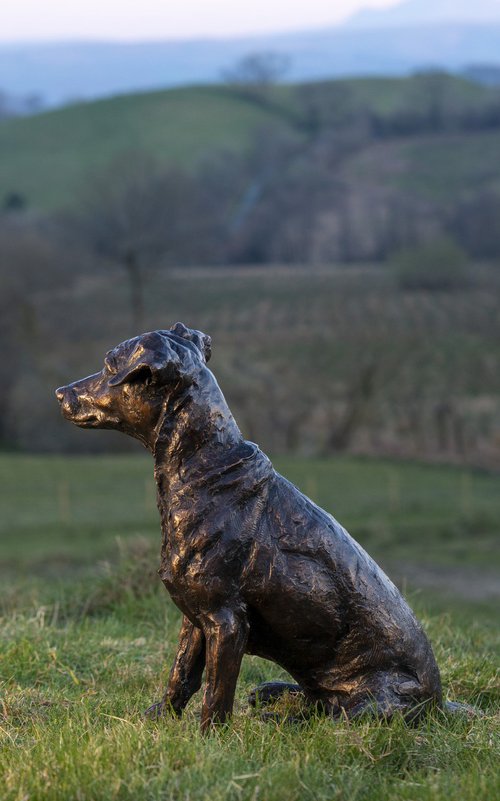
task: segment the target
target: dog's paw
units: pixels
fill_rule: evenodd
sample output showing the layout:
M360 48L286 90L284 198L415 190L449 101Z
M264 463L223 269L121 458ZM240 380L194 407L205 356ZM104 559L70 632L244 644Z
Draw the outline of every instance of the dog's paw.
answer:
M444 711L453 715L461 715L469 718L470 719L480 717L484 717L485 713L480 709L472 706L466 703L463 703L451 701L445 701L443 705Z

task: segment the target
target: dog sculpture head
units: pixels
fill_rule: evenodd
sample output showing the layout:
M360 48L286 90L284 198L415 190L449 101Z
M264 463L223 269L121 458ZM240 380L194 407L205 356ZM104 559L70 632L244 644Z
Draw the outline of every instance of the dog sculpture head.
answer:
M211 355L211 337L177 322L171 329L149 332L121 343L106 354L103 369L99 372L55 390L64 417L80 427L116 429L139 439L147 445L151 444L151 435L162 412L166 395L182 389L192 383Z

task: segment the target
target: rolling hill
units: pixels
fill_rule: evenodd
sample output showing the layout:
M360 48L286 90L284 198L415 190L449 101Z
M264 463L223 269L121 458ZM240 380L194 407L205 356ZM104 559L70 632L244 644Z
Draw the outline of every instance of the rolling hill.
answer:
M22 195L32 209L53 210L75 205L86 184L107 165L125 154L145 153L164 163L192 169L216 150L241 152L249 147L256 132L269 129L297 138L305 136L301 121L303 99L293 86L276 87L263 99L226 86L188 88L115 97L107 100L78 104L31 117L4 121L0 126L0 200L13 192ZM500 131L461 133L430 136L407 136L383 143L384 160L378 159L380 144L368 141L363 152L353 160L354 175L367 180L373 167L376 182L394 181L430 194L454 192L468 181L487 185L500 183ZM339 91L349 99L342 113L346 115L359 113L376 114L382 119L400 112L418 112L427 101L424 89L427 77L423 75L405 79L357 79L321 84L320 91ZM465 107L472 113L499 102L496 89L479 86L457 78L447 77L442 83L447 108ZM396 159L398 164L397 177L390 168ZM319 85L310 85L313 92Z
M126 153L147 153L160 161L188 167L215 148L238 150L248 145L253 130L268 125L287 125L273 109L263 108L223 90L206 87L175 90L118 97L86 104L78 104L32 117L9 120L0 126L0 193L18 192L28 199L29 205L46 209L60 208L69 204L92 177L116 158Z

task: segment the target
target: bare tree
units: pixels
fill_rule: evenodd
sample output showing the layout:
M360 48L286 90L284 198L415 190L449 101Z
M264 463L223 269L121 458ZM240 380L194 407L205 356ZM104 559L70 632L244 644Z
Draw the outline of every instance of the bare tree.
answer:
M14 445L16 438L17 410L12 399L18 380L27 375L36 376L43 370L44 350L41 332L44 322L39 312L38 303L39 296L66 285L73 279L73 272L67 269L67 254L49 234L32 223L17 216L4 215L0 220L0 340L2 344L2 358L0 362L0 444ZM73 255L73 263L77 272L81 265L78 256Z
M95 253L121 266L126 273L129 286L133 330L141 331L144 323L145 270L158 263L182 263L188 259L196 237L192 227L195 220L196 188L192 179L178 169L166 169L142 154L129 154L112 163L90 186L76 222L82 236Z
M288 55L281 53L268 51L248 54L231 67L222 71L221 78L227 84L236 88L248 97L256 101L265 102L269 100L269 88L282 80L290 67L290 59Z
M290 58L286 54L268 51L268 52L251 53L243 57L232 67L223 71L222 76L226 83L240 85L262 87L271 85L278 82L284 77L290 66Z

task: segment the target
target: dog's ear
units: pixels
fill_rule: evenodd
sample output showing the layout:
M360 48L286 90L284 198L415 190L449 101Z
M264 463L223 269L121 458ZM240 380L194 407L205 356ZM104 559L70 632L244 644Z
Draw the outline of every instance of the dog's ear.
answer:
M161 385L180 380L187 380L195 374L197 366L195 354L189 349L177 344L158 332L139 338L135 347L123 368L118 370L109 381L110 387L150 378L154 383Z
M205 362L208 362L211 356L211 347L212 341L210 336L198 330L188 328L182 322L178 322L169 329L174 335L190 341L198 348Z

